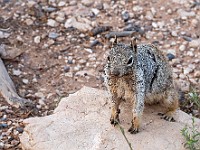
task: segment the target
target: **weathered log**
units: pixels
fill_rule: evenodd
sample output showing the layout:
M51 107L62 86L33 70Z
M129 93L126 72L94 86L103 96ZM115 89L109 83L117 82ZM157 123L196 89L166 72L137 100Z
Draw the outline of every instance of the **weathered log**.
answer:
M9 76L3 62L0 57L0 93L11 106L13 106L17 108L22 107L27 107L25 106L32 107L34 106L32 102L31 101L20 97L17 93L13 82Z

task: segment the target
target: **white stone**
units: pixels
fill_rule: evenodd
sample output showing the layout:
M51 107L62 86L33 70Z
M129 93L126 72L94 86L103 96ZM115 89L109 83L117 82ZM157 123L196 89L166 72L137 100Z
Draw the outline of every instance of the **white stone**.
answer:
M194 77L198 78L199 76L200 78L200 71L198 70L194 72Z
M154 33L154 32L151 31L147 31L145 35L145 36L147 39L151 39L153 37Z
M143 9L141 6L137 5L133 7L133 11L139 12L137 11L142 11Z
M66 2L64 1L60 1L58 4L59 7L61 7L66 5Z
M85 6L89 6L93 4L95 2L92 0L81 0L81 3L85 5Z
M147 11L145 17L147 20L153 20L154 17L151 11Z
M65 17L58 16L54 19L59 22L63 22L65 19Z
M171 34L173 37L177 37L178 35L176 31L172 31Z
M152 26L155 28L159 27L158 26L156 22L152 22Z
M36 36L35 38L34 36L34 43L39 44L41 39L41 37L40 36Z
M193 57L194 55L195 54L191 51L188 51L187 54L187 56L189 56Z
M35 93L35 96L40 98L43 99L45 97L43 93L42 92L39 92Z
M27 0L27 5L30 9L32 7L36 4L36 1L29 0L28 2Z
M43 117L38 117L25 119L24 122L26 126L22 135L20 135L20 141L23 149L32 150L112 150L129 150L130 148L118 126L114 127L110 124L110 114L111 98L108 93L109 92L87 87L83 87L81 90L62 99L52 115ZM176 122L168 122L160 118L157 113L161 111L163 107L155 106L146 106L144 111L143 118L139 134L132 135L127 131L130 126L131 120L131 106L129 102L127 102L122 105L120 116L121 121L120 126L124 129L124 133L131 144L133 150L185 150L184 145L185 141L180 132L185 126L186 124L191 125L192 121L192 117L178 109L175 115ZM197 126L197 130L200 131L200 120L195 117L195 123Z
M78 62L81 64L85 64L87 61L84 59L80 59Z
M186 77L187 76L181 73L179 76L180 79L185 79Z
M172 0L172 2L180 4L185 4L189 1L187 0Z
M49 26L53 27L57 27L59 25L57 21L56 23L56 21L52 19L48 19L47 24Z
M83 32L85 32L92 29L91 25L90 24L89 20L85 19L81 20L83 21L87 21L85 22L79 22L75 19L77 18L71 17L73 18L70 18L66 21L64 27L65 25L65 28L73 27L78 29L79 30Z
M103 8L106 10L110 8L109 4L105 2L104 4L103 2Z
M37 81L38 83L37 78L33 78L32 81L32 82L37 83Z
M164 27L165 23L164 21L161 21L157 23L158 27L161 29Z
M192 19L191 24L193 27L197 27L199 23L200 22L196 19Z
M173 77L174 79L178 78L178 75L175 73L173 73Z
M189 42L189 46L195 48L200 47L200 37L199 39L191 40L193 41Z
M94 8L92 8L91 11L96 15L98 15L100 11L98 9Z
M172 14L172 10L170 9L168 9L167 12L168 14Z
M184 45L180 45L179 48L180 51L184 51L186 48L186 46Z
M24 84L28 84L29 82L29 80L27 79L22 79L22 81Z
M17 70L13 69L13 71L12 69L13 75L17 76L21 75L22 72L18 69Z
M157 12L155 8L153 7L152 6L151 11L153 15L153 17L156 13Z
M90 53L93 53L92 49L88 48L84 48L84 50Z
M179 9L177 12L182 19L189 17L194 17L195 16L195 12L191 11L191 12L186 11L182 9Z
M0 31L0 39L4 38L8 38L10 35L11 34L6 32Z
M174 49L169 49L168 48L167 53L170 53L174 55L175 57L176 55L176 50Z
M33 20L32 20L28 18L28 19L25 20L25 23L29 26L33 24Z
M190 67L186 67L188 68L184 68L184 74L186 75L192 72L194 69Z
M68 72L64 74L66 77L71 77L69 78L73 77L73 73L72 72Z

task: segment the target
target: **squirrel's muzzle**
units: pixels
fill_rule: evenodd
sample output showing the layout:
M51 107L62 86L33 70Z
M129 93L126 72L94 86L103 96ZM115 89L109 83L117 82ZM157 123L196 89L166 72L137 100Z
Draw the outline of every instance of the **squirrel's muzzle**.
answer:
M120 71L116 69L115 69L111 71L111 75L118 76L120 75Z

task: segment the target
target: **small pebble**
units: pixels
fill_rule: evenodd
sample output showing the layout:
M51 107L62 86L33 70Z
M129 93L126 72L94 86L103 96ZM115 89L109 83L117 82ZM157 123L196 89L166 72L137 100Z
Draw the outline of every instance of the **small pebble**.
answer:
M12 69L13 75L17 76L21 75L21 72L18 68L17 70L13 69L13 71Z
M192 72L194 70L190 67L184 68L184 71L183 71L185 75L186 75Z
M198 70L194 72L194 77L199 78L200 76L200 70L199 72Z
M58 4L59 7L65 6L66 2L64 1L60 1Z
M55 20L51 19L48 19L47 24L49 26L53 27L57 27L58 25L58 24Z
M68 66L64 66L64 72L69 72L70 71L70 67Z
M129 14L126 10L122 12L122 18L124 21L124 22L128 21L130 16L129 15Z
M187 36L183 36L183 39L189 42L193 41L192 40L192 38Z
M186 46L184 45L180 45L179 49L180 51L184 51L186 48Z
M21 127L17 127L16 130L20 133L21 133L25 130Z
M41 39L41 37L40 36L36 36L35 38L34 36L34 43L39 44Z
M48 13L56 11L58 9L54 7L47 7L42 9L46 12L50 12Z
M0 142L0 149L3 149L4 147L4 143L2 142Z
M0 129L3 129L8 127L9 126L5 123L1 123L0 125Z
M168 60L170 61L176 57L172 54L170 53L169 53L167 55Z
M29 82L29 80L27 79L22 79L22 81L24 84L28 84Z
M172 31L171 34L173 37L177 37L178 35L176 31Z
M58 33L54 32L50 32L48 36L50 38L55 39L60 35Z
M85 64L87 61L83 59L80 59L79 62L81 65Z
M33 24L33 20L32 20L28 18L28 19L25 20L25 23L29 26Z
M194 39L196 40L191 40L193 41L189 42L189 46L195 48L199 47L200 45L200 39Z
M92 8L91 11L97 16L98 15L100 11L98 9L94 8Z
M99 44L103 45L101 44L103 43L101 43L97 40L95 40L91 42L90 47L93 47Z

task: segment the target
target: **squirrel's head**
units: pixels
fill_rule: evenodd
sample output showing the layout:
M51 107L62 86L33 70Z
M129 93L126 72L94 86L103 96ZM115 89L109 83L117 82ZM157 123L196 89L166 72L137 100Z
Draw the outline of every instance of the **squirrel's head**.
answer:
M117 76L120 77L128 75L133 74L133 70L135 62L135 58L137 51L136 39L132 39L131 44L127 45L123 43L119 43L118 44L117 39L115 36L115 39L109 52L107 58L107 62L105 67L105 71L107 75L113 76Z

